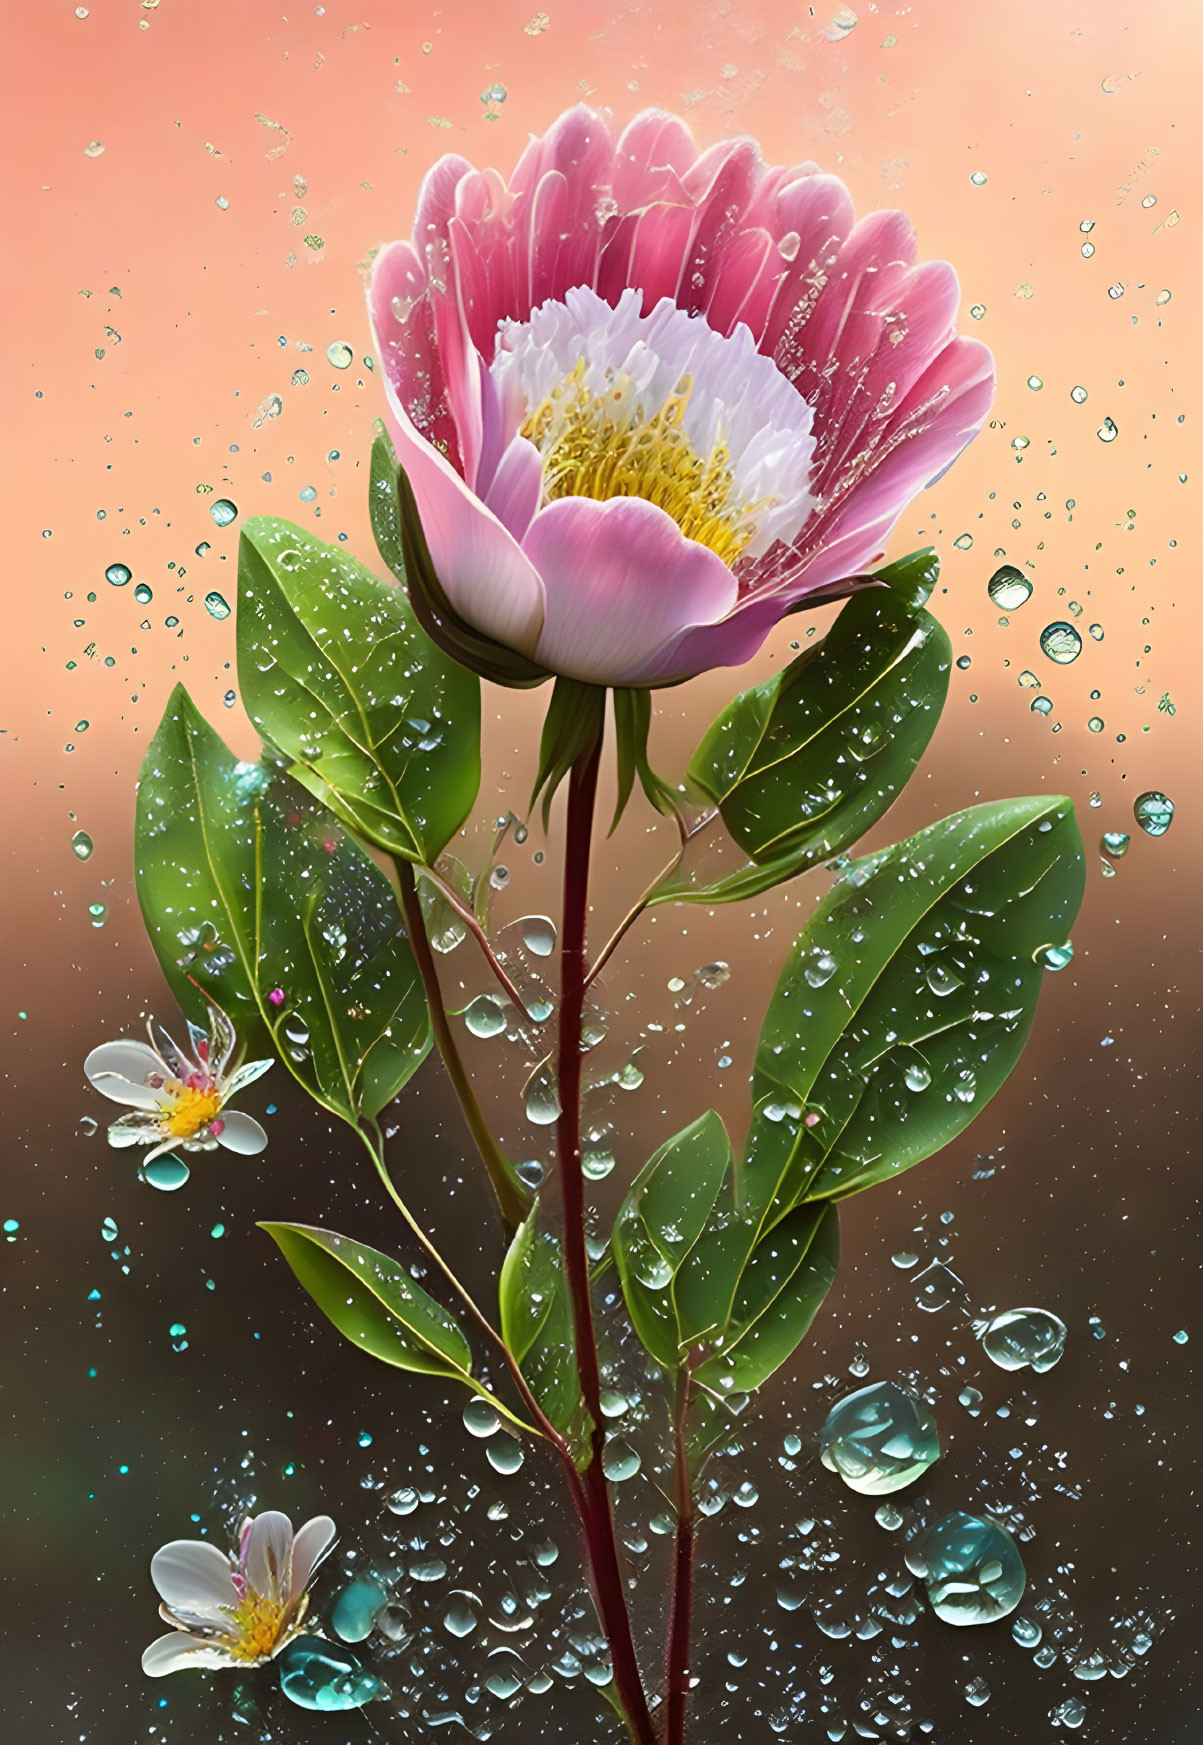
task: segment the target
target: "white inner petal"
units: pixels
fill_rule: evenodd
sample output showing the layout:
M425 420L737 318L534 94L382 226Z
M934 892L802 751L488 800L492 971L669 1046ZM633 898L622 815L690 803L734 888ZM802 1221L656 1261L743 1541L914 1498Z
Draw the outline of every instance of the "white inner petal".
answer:
M534 408L583 363L583 385L596 395L610 391L608 411L633 425L651 421L687 377L691 387L683 425L693 451L704 457L725 443L739 500L757 506L755 535L745 554L758 557L777 540L793 541L815 503L808 484L815 449L811 407L768 357L759 354L750 329L740 324L729 337L710 328L703 316L689 314L664 297L646 317L640 313L640 292L628 287L614 307L584 286L535 308L528 322L501 321L491 370L506 404Z

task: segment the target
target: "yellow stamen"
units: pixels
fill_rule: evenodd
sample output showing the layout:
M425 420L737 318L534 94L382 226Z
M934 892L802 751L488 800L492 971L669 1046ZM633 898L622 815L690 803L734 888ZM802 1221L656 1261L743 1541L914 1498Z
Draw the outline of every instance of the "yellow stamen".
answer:
M568 496L583 496L598 500L635 496L654 503L671 516L685 536L706 546L732 565L756 535L759 504L742 501L737 492L728 447L720 436L707 456L696 453L686 433L684 419L694 384L687 374L653 417L634 422L628 414L635 388L628 374L618 374L602 395L585 385L586 362L582 359L526 417L520 431L540 450L544 465L544 500Z
M163 1118L162 1127L173 1137L183 1139L190 1138L209 1125L218 1115L222 1105L220 1096L216 1088L200 1089L172 1084L166 1087L171 1097L171 1102Z
M228 1650L235 1659L251 1662L269 1658L285 1632L292 1633L291 1625L299 1620L290 1616L288 1607L281 1601L250 1590L238 1607L227 1609L232 1624Z

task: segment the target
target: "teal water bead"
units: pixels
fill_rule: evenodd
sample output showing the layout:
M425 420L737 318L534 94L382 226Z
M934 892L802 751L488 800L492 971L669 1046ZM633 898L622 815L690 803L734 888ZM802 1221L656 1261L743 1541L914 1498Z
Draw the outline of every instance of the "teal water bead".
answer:
M1067 1331L1065 1322L1049 1311L1037 1308L1017 1308L994 1315L981 1336L982 1347L994 1363L1004 1370L1012 1371L1028 1367L1039 1373L1049 1370L1059 1361L1064 1351Z
M820 1454L823 1464L841 1477L848 1486L863 1495L882 1495L897 1491L914 1482L939 1458L940 1446L935 1420L926 1403L893 1381L882 1381L848 1395L833 1406L820 1431Z
M989 1623L1008 1615L1017 1608L1026 1586L1026 1574L1020 1554L1009 1532L995 1521L956 1511L939 1519L921 1538L917 1557L908 1556L908 1565L926 1581L928 1595L936 1615L949 1624L961 1626Z
M298 1636L283 1649L276 1659L281 1688L287 1698L299 1707L326 1712L356 1709L388 1692L384 1683L366 1670L350 1651L321 1638L307 1634Z
M377 1614L387 1597L382 1586L373 1576L362 1576L349 1583L337 1597L330 1614L331 1627L343 1642L361 1642L370 1635Z

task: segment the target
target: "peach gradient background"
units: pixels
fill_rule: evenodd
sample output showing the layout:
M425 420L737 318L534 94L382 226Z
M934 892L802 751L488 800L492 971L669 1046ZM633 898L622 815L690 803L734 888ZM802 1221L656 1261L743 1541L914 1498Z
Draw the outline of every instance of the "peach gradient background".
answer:
M898 203L914 217L923 254L951 258L964 286L964 325L995 348L1000 386L992 423L949 475L905 515L892 550L939 544L945 588L933 605L966 655L924 769L879 835L894 838L980 797L1045 790L1072 794L1091 853L1073 966L1048 984L1032 1048L1004 1094L946 1158L849 1210L829 1363L840 1367L858 1338L880 1351L903 1324L886 1263L923 1209L952 1204L965 1234L957 1258L977 1303L1052 1298L1075 1332L1077 1361L1049 1380L1063 1439L1093 1475L1089 1505L1065 1523L1082 1580L1125 1593L1186 1591L1152 1552L1172 1513L1173 1481L1157 1460L1186 1446L1192 1352L1170 1343L1197 1277L1191 1236L1199 955L1199 571L1198 436L1200 226L1198 12L1191 0L858 3L855 29L829 41L836 7L767 0L550 0L495 0L446 3L95 0L82 20L65 0L38 0L6 21L5 206L4 630L6 1199L23 1232L0 1256L16 1287L16 1349L62 1380L53 1410L32 1382L18 1449L32 1493L61 1459L68 1421L91 1449L60 1492L99 1487L141 1554L158 1530L118 1495L104 1417L77 1399L82 1355L68 1338L38 1353L38 1306L88 1271L103 1215L136 1222L168 1271L185 1200L146 1195L120 1160L77 1136L79 1115L103 1113L77 1073L85 1049L163 998L133 897L130 831L136 772L171 685L180 679L241 752L254 750L242 712L221 706L233 675L233 624L205 613L210 589L234 602L237 526L215 528L210 504L289 516L373 562L365 499L371 421L380 409L356 262L408 225L422 171L444 150L508 167L529 133L580 98L627 116L652 103L683 111L703 144L747 129L774 162L814 157L846 179L861 210ZM737 912L662 911L610 988L612 1008L650 1013L669 976L724 957L736 974L621 1112L632 1131L621 1174L708 1095L738 1124L755 1024L789 938L817 892L809 883ZM1186 1739L1173 1657L1154 1656L1137 1684L1088 1688L1103 1738ZM523 803L541 697L490 693L480 817ZM736 679L721 673L662 698L656 757L673 774ZM155 1358L133 1362L148 1418L203 1415L205 1382ZM1106 634L1066 670L1043 659L1036 636L1075 599ZM65 1553L41 1496L18 1520L17 1563L53 1568ZM985 583L1004 555L1033 575L1036 597L1000 629ZM554 847L533 867L534 831L505 912L552 907ZM631 887L664 846L634 811L612 851ZM1156 786L1180 807L1169 836L1150 842L1132 824L1132 799ZM116 1655L154 1622L140 1576L131 1575L128 1618L106 1623ZM239 1218L281 1211L275 1142ZM1020 1706L973 1715L975 1741L1028 1737ZM1094 848L1101 829L1132 829L1133 849L1108 881ZM416 1134L449 1117L436 1086L407 1114ZM737 682L750 682L789 655L795 619ZM1056 706L1048 720L1030 714L1021 670L1035 670ZM609 870L597 880L600 930L626 906ZM146 607L103 575L117 561L154 590ZM1096 1311L1127 1345L1093 1348L1080 1336ZM514 1084L492 1088L498 1119L517 1140ZM974 1157L1006 1147L994 1180L971 1180ZM352 344L352 368L331 368L327 344ZM78 827L96 841L85 865L69 849ZM119 1553L102 1536L93 1547L100 1571ZM713 1063L729 1042L737 1060L724 1079ZM480 1246L474 1206L460 1236ZM92 1738L126 1739L111 1719Z

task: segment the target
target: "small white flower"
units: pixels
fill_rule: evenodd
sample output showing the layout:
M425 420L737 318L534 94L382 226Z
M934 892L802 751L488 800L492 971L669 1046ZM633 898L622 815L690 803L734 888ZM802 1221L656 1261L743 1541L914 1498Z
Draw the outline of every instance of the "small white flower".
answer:
M254 1061L229 1069L237 1038L229 1018L214 1004L208 1035L188 1022L191 1055L179 1047L165 1031L148 1024L149 1044L132 1040L106 1042L93 1049L84 1062L84 1073L93 1086L111 1100L131 1106L135 1112L120 1117L108 1128L109 1143L116 1147L150 1144L156 1148L144 1159L147 1163L172 1150L210 1150L219 1145L247 1156L262 1151L268 1142L265 1130L252 1116L226 1108L232 1096L266 1072L273 1060Z
M143 1672L154 1678L185 1668L245 1667L269 1662L302 1628L308 1607L307 1588L316 1568L332 1546L336 1531L333 1519L324 1515L312 1518L294 1534L290 1518L281 1512L269 1511L243 1521L237 1552L226 1557L209 1541L174 1540L154 1554L150 1573L162 1600L160 1614L174 1629L148 1646L142 1657Z

